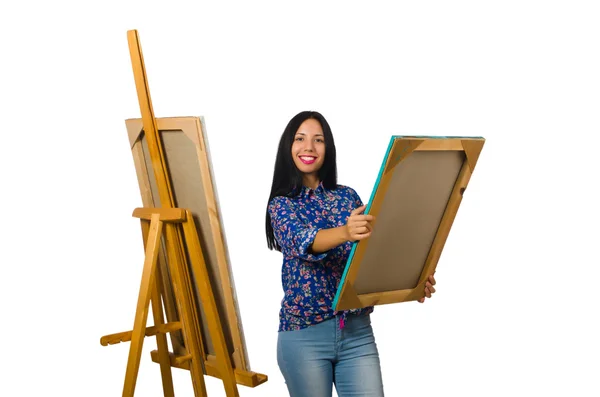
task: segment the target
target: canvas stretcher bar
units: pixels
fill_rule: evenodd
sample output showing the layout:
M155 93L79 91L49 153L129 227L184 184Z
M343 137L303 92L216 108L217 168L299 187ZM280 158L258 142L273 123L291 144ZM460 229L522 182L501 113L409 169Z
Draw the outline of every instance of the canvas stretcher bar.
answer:
M382 163L380 172L365 212L376 217L373 233L369 238L354 244L333 303L334 310L344 310L417 300L423 297L426 280L435 270L459 207L485 141L483 137L392 136Z

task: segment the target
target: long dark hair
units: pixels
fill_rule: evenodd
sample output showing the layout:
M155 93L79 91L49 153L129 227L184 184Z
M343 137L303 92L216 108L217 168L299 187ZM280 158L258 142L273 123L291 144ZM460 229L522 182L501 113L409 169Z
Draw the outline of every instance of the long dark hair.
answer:
M275 239L272 227L268 206L272 199L277 196L281 196L294 197L300 192L303 186L302 179L302 172L298 170L294 162L291 154L291 150L295 135L301 124L308 119L314 119L319 122L323 131L325 143L325 156L323 165L318 172L318 176L324 188L332 190L337 187L336 149L333 136L329 125L325 118L318 112L314 111L304 111L299 113L290 120L281 136L275 162L273 179L271 190L267 204L266 217L266 230L267 242L269 249L274 250L281 251L281 248Z

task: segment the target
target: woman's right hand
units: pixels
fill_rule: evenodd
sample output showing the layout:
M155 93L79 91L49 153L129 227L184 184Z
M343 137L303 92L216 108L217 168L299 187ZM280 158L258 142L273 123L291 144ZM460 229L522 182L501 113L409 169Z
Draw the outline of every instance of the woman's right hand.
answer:
M373 227L372 223L375 221L375 217L372 215L366 215L362 214L366 207L366 204L353 210L347 220L345 228L346 232L347 240L352 242L365 239L369 237L372 233Z

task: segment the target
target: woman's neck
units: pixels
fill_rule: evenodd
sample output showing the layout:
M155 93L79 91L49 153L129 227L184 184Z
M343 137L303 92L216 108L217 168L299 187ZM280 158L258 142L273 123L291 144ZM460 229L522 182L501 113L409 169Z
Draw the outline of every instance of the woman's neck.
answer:
M319 179L318 179L317 175L311 174L305 174L303 177L303 185L312 189L316 189L320 183Z

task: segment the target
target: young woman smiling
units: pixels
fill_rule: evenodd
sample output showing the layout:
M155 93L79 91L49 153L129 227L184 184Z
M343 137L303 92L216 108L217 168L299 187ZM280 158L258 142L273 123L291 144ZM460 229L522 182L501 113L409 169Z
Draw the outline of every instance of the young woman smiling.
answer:
M282 280L284 295L281 303L277 349L277 360L291 397L331 397L334 384L339 397L360 396L380 397L384 396L379 356L370 320L373 307L337 312L331 307L353 243L367 238L372 234L374 216L362 214L365 208L358 194L350 187L337 184L336 148L330 126L320 113L313 111L303 111L290 120L281 137L275 163L273 180L266 213L266 231L268 247L283 253ZM431 276L424 293L429 299L434 292L435 279Z

